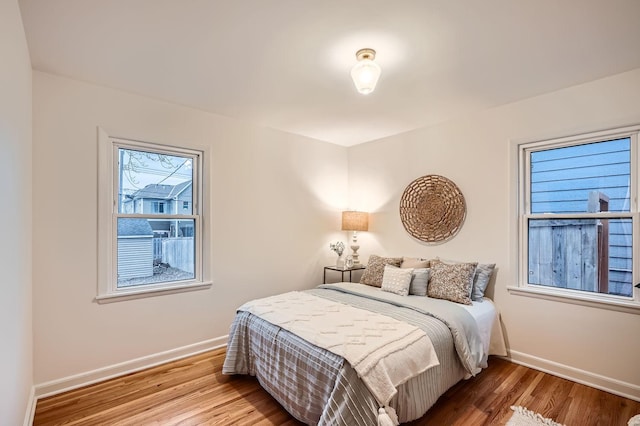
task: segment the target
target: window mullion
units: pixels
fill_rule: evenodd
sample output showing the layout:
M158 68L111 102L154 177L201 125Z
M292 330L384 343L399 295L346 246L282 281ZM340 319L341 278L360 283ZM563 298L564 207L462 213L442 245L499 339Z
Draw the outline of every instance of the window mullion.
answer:
M180 214L176 215L172 214L161 214L147 213L143 214L119 213L115 213L118 217L123 218L142 218L159 220L162 219L172 220L179 219L177 220L186 219L194 219L200 215L194 214Z
M629 218L633 218L635 214L628 212L599 212L595 213L547 213L527 214L523 215L528 219L608 219Z

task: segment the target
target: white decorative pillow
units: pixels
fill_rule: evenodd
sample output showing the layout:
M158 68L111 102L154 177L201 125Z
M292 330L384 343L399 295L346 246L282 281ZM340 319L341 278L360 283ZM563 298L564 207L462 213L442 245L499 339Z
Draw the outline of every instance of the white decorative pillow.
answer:
M408 296L413 270L412 268L400 268L388 265L384 267L384 271L381 290L397 294L403 296Z
M409 290L409 295L426 296L427 294L427 288L430 275L430 269L426 268L417 268L413 270L412 277Z

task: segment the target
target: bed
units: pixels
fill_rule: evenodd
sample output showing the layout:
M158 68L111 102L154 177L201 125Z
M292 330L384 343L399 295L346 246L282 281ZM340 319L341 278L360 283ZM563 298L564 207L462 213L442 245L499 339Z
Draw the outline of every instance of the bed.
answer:
M304 338L286 326L270 320L269 314L259 315L250 307L240 307L231 327L223 374L255 375L263 388L268 392L293 416L304 423L314 425L362 425L395 424L421 418L446 390L461 380L473 376L486 367L488 354L504 354L504 345L495 307L490 299L485 298L468 306L422 296L402 296L384 291L378 288L356 283L337 283L324 285L302 292L292 292L307 299L327 301L382 315L412 326L424 332L433 347L437 363L397 384L391 399L383 402L364 379L344 357L310 342L313 338ZM274 312L271 307L262 310L268 313Z

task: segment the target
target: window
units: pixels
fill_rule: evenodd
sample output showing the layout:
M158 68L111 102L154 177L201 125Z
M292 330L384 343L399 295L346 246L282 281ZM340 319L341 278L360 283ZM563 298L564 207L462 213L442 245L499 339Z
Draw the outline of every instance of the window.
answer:
M187 201L183 201L183 210L185 210L189 209L189 202Z
M518 145L519 197L519 289L567 298L581 299L593 302L640 307L638 292L634 287L637 259L633 256L639 245L637 192L638 184L638 126L623 129Z
M206 278L208 268L204 266L205 235L203 223L203 212L207 204L203 200L202 181L204 162L204 152L195 150L114 138L99 130L99 270L98 301L137 297L158 292L172 292L206 287L210 285ZM186 209L178 198L191 200Z
M153 208L152 212L155 213L164 213L165 211L164 209L165 203L163 202L154 201L153 204ZM140 155L146 155L149 153L140 153Z

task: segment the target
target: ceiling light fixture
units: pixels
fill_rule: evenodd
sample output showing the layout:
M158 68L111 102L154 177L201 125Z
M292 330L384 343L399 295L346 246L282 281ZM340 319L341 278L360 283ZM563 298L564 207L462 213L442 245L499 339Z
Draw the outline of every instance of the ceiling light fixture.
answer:
M356 57L358 61L351 70L351 76L359 93L366 95L374 91L376 85L381 73L381 69L379 65L374 62L376 52L372 49L366 48L356 52Z

